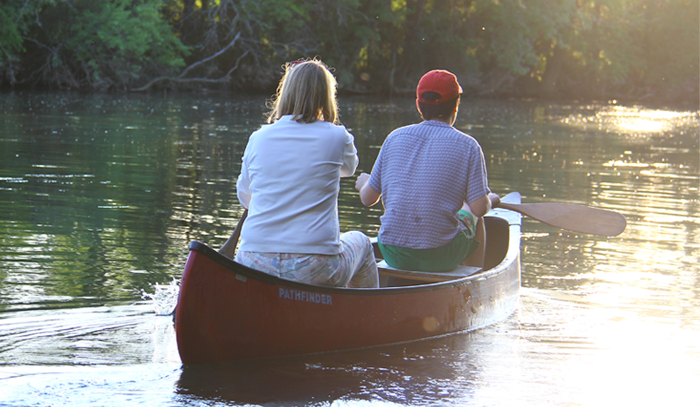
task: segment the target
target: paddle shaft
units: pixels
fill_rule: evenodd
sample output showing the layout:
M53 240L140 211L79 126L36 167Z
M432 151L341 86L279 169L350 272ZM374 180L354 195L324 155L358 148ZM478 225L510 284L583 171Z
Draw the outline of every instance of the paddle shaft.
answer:
M563 203L539 203L523 204L505 203L492 196L492 206L514 211L544 223L566 230L602 236L616 236L622 233L626 227L626 220L624 216L616 212L579 205Z
M247 217L248 213L248 209L245 209L237 225L232 234L229 238L219 250L219 253L229 258L233 259L235 253L235 249L238 243L243 223Z

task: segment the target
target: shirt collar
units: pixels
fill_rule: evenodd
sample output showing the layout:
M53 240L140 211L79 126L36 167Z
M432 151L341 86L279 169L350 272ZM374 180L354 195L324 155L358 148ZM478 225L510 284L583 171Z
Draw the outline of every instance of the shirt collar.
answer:
M426 120L422 123L424 124L439 127L444 127L446 128L453 127L453 126L445 122L444 122L437 120Z

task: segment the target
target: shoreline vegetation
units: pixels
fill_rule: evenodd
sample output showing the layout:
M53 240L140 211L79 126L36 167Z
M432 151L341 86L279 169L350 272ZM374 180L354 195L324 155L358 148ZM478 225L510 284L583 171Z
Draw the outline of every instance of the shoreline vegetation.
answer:
M285 62L317 56L334 68L341 94L412 95L419 77L429 69L444 68L458 75L467 96L478 98L511 98L621 100L698 106L700 99L700 6L696 0L263 0L5 0L0 6L0 89L4 91L32 89L143 92L202 89L273 93Z

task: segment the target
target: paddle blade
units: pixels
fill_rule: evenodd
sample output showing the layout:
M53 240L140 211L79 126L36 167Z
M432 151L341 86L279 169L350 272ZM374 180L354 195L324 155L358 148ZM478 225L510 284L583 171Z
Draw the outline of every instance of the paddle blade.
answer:
M547 203L513 204L501 202L498 206L502 208L512 210L552 226L571 231L602 236L616 236L622 233L626 227L626 219L621 213L579 205L562 203Z

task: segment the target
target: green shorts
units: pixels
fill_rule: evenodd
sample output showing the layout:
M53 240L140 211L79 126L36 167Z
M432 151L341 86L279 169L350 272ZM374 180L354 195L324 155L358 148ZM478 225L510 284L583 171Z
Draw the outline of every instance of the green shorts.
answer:
M428 249L414 249L388 245L384 245L378 240L378 244L385 261L392 267L405 270L438 272L453 270L476 250L479 245L479 241L475 240L476 228L476 220L474 215L461 209L458 214L461 222L466 226L467 230L459 232L451 242L444 246Z

